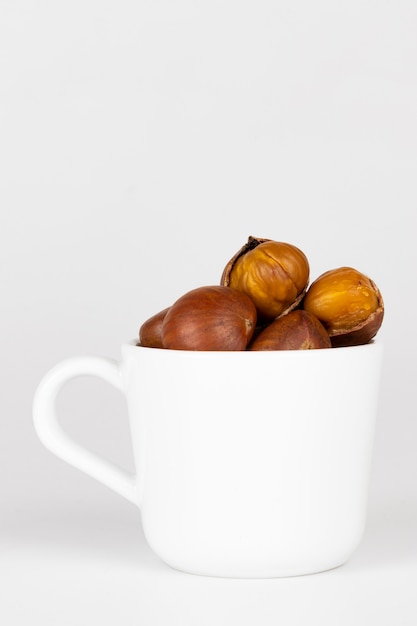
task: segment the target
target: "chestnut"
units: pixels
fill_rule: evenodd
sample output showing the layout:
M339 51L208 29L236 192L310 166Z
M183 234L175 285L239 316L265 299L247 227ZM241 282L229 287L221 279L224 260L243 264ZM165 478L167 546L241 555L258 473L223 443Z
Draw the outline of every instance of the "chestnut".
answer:
M314 314L322 323L328 331L333 347L348 346L368 343L377 333L382 323L384 314L384 304L380 291L374 282L366 275L351 267L340 267L326 272L319 276L310 286L302 302L302 308Z
M304 310L296 309L283 316L278 318L266 326L256 337L252 342L248 349L254 351L277 350L301 350L331 348L331 340L325 328L319 321L316 316Z
M245 294L225 286L203 286L192 290L180 297L169 309L162 322L161 331L162 344L163 348L182 350L221 351L245 350L254 333L257 319L256 307L249 297Z
M288 243L259 238L249 237L247 242L232 258L226 266L221 277L221 284L230 287L247 294L253 301L257 309L259 320L269 321L297 307L306 291L309 279L309 263L305 254L297 247Z
M139 345L145 347L162 348L162 339L161 335L162 327L162 323L170 307L168 307L152 316L143 323L139 330Z

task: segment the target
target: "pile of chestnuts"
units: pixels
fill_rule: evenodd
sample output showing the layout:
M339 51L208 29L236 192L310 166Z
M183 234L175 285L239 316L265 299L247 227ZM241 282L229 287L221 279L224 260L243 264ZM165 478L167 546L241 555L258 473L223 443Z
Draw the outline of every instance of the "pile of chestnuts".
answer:
M261 238L249 237L248 241L231 259L224 268L219 285L201 286L186 293L170 306L145 321L140 328L138 345L145 347L180 350L217 351L304 350L358 345L369 343L380 329L384 314L384 303L379 289L370 278L351 267L342 267L325 272L309 285L310 266L306 255L295 245Z

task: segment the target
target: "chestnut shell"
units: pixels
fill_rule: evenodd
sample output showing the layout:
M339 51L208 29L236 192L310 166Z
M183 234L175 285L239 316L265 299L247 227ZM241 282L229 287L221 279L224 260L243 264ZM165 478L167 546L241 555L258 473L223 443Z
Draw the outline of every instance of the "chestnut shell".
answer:
M182 350L219 351L245 350L253 335L256 326L257 314L255 305L247 295L225 286L205 286L194 289L180 297L170 308L163 321L161 332L163 348Z
M286 315L278 318L265 327L253 340L248 349L252 351L279 350L304 350L330 348L332 347L330 338L326 330L316 316L309 312L298 309L292 311Z
M162 348L162 323L170 307L168 307L149 318L142 324L139 330L139 345L143 347Z

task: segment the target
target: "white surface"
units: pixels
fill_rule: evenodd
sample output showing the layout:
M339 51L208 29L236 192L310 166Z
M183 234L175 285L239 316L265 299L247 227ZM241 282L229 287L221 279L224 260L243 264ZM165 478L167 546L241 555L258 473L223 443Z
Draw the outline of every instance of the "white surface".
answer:
M119 623L129 626L138 624L219 625L260 623L271 626L282 620L291 626L317 625L366 626L376 623L386 626L397 624L413 626L416 621L415 592L416 570L415 511L391 501L386 511L382 507L372 513L363 545L347 565L324 573L294 578L263 580L241 580L200 577L175 571L158 560L146 545L141 531L139 514L133 506L119 499L120 505L110 499L103 505L95 493L93 503L64 508L42 504L24 520L7 529L8 546L1 554L3 572L1 614L7 624L61 624L65 626L95 623L107 626Z
M98 623L191 624L247 623L415 625L417 612L412 596L417 575L417 472L415 402L415 269L417 265L415 239L417 111L417 9L414 1L287 2L222 0L209 2L150 0L113 2L92 0L57 3L6 0L0 4L0 263L1 283L0 558L1 622L12 626ZM227 581L192 577L164 568L143 543L138 512L128 503L54 457L40 443L33 430L31 408L34 389L46 371L62 358L85 353L118 358L120 343L135 335L141 322L190 288L218 282L225 263L250 235L292 242L308 254L313 278L328 268L349 264L368 274L379 285L387 307L382 333L386 351L372 475L367 533L359 551L345 567L315 576L275 581ZM74 381L58 400L63 426L88 446L130 470L132 465L125 406L118 393L95 381Z

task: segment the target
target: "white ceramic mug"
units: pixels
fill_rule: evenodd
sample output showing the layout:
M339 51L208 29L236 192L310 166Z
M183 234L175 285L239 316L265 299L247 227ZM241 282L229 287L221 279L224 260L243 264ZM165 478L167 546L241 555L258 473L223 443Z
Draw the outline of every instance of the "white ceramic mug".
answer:
M141 348L132 343L122 346L121 362L99 357L75 357L59 363L42 379L34 399L34 424L41 441L55 454L108 486L140 507L145 537L156 554L169 565L180 570L203 575L255 578L291 576L323 571L344 563L358 546L364 531L383 345L377 341L364 346L303 351L234 352L198 352ZM58 424L54 401L64 382L81 375L95 375L107 381L126 395L137 476L130 475L71 440Z

